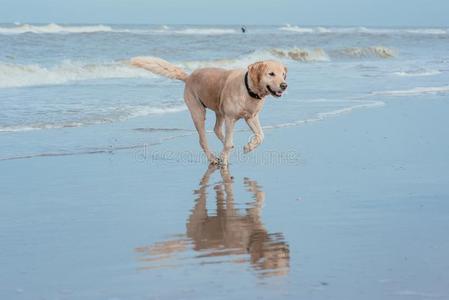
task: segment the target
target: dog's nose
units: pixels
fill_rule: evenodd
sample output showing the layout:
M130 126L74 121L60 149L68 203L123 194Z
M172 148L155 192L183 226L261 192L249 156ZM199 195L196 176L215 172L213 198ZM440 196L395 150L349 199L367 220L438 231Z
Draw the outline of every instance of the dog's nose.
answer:
M286 82L282 82L280 85L280 87L282 90L286 90L288 85L287 84Z

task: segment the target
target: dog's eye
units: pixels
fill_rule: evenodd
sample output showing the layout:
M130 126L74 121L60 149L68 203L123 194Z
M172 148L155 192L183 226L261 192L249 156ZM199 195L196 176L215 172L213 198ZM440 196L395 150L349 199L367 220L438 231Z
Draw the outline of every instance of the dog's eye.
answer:
M275 76L275 73L274 72L270 72L269 75L273 77Z

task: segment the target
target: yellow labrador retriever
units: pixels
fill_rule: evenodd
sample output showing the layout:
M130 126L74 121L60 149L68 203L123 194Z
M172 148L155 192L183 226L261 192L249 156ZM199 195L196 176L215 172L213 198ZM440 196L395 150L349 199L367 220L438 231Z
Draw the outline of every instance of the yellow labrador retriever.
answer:
M247 70L241 69L229 70L218 68L199 68L189 75L180 68L162 59L151 57L136 57L131 60L132 65L143 68L157 74L186 82L184 94L185 102L189 109L194 123L199 135L199 142L210 163L227 165L229 154L233 146L233 136L234 126L237 120L244 118L254 135L244 147L244 153L252 151L263 142L264 136L259 120L259 114L265 101L265 97L269 95L280 97L287 87L286 78L287 68L279 62L273 61L261 61L250 65ZM216 120L214 131L224 145L223 150L219 159L209 150L206 138L205 124L206 108L213 110L216 115ZM223 122L225 126L225 136L222 132Z

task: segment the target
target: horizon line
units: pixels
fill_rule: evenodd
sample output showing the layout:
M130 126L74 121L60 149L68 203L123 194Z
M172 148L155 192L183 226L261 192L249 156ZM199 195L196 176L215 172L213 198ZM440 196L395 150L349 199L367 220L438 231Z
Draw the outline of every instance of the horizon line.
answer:
M155 23L133 22L135 23L121 22L116 23L110 22L62 22L48 21L44 22L22 21L14 21L12 22L0 22L1 25L15 25L17 26L29 24L34 25L48 25L52 24L63 25L141 25L152 26L156 25L177 26L243 26L258 26L262 27L279 26L284 26L315 27L392 27L399 28L403 27L414 28L420 28L424 27L431 28L448 28L449 30L449 25L390 25L386 24L378 25L350 24L329 25L317 24L303 24L284 22L286 23L268 24L234 23Z

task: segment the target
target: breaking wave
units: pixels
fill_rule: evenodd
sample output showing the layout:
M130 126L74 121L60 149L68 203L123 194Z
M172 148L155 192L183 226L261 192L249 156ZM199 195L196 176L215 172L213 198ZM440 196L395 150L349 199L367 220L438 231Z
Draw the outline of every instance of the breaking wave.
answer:
M264 50L257 50L234 59L225 59L181 62L179 65L190 70L193 70L197 68L208 67L241 68L243 68L252 63L259 60L282 59L292 60L298 62L324 62L333 60L348 59L378 58L385 59L396 57L396 51L387 47L379 46L374 47L360 48L346 48L328 51L328 52L321 48L310 49L304 48L297 48L285 49L275 48Z
M279 30L291 32L301 34L357 34L380 35L384 35L388 34L397 35L405 34L412 35L445 35L449 34L449 30L442 28L378 28L356 27L301 27L287 24L284 26L279 28Z
M0 34L22 34L26 33L43 34L60 34L83 33L116 32L114 33L148 34L173 34L196 35L214 35L233 34L238 32L234 29L228 28L171 28L165 25L161 26L159 29L149 28L112 28L111 26L99 25L64 26L53 23L46 25L17 24L13 27L0 27Z
M46 25L31 25L27 24L19 25L15 27L0 27L0 34L13 34L32 33L41 34L64 33L83 33L106 32L110 32L114 30L111 27L102 25L80 26L63 26L53 23Z
M361 48L357 47L349 48L345 48L337 52L342 55L353 58L365 58L370 57L387 58L391 58L396 56L395 50L386 47L380 46L374 46L376 47L371 47Z
M60 64L52 67L46 67L34 64L32 65L24 65L0 63L0 88L21 87L29 86L48 85L63 84L74 81L79 81L97 79L124 78L134 78L139 77L154 78L153 74L142 69L135 68L121 62L100 64L89 64L67 61L65 61Z
M441 74L441 71L439 70L434 70L420 69L416 69L418 70L401 71L392 73L395 75L403 77L415 77L428 76L432 76Z
M324 61L337 60L343 57L344 58L392 58L396 56L396 51L390 48L379 46L372 46L374 47L358 48L346 48L326 51L322 48L308 49L295 48L291 49L272 49L268 51L278 58L288 58L297 61L311 62L316 61Z
M53 23L45 25L38 25L14 23L14 25L0 27L0 34L21 34L25 33L44 34L60 34L83 33L102 33L112 32L136 34L174 34L197 35L215 35L234 34L239 33L239 29L214 27L207 28L203 27L185 27L183 28L179 26L171 27L163 25L158 28L148 26L134 27L113 25L114 27L100 24L96 25L61 25ZM449 29L445 28L378 28L356 27L303 27L288 24L278 28L279 30L298 34L355 34L378 35L427 35L434 36L449 35Z
M297 61L303 61L307 62L312 61L330 61L329 57L324 50L320 48L316 48L311 50L307 49L303 49L297 48L285 50L283 49L279 49L275 48L270 50L271 53L276 56L282 58L288 58Z
M233 29L227 28L190 28L176 29L172 29L169 27L164 25L161 29L148 31L150 32L164 34L197 35L217 35L232 34L237 33L237 31Z
M254 51L236 58L211 60L193 61L181 62L179 66L192 70L199 68L208 67L238 68L245 68L250 64L262 60L275 60L280 58L303 62L324 61L330 60L324 50L318 48L312 50L295 48L291 49L280 49L275 48L271 49Z
M293 26L289 24L287 24L284 26L279 28L280 30L293 32L300 33L330 33L333 31L329 28L321 27L305 27Z
M437 94L444 94L449 93L449 86L442 86L438 87L416 87L411 89L405 90L400 90L384 91L374 92L371 94L375 95L394 96L412 96L416 95Z
M8 88L33 86L66 84L71 82L102 79L125 78L154 78L157 76L142 69L131 66L125 61L106 63L92 63L74 62L67 60L57 65L49 67L36 64L30 64L26 65L6 63L0 63L0 88ZM257 50L236 58L213 60L191 61L183 61L176 63L182 67L192 70L197 68L206 67L244 68L250 64L260 60L281 59L290 60L298 62L326 62L326 61L351 58L357 59L366 58L391 58L395 56L395 51L389 48L378 46L380 47L356 48L346 48L338 50L332 50L328 52L321 48L310 49L304 48L299 48L283 49L275 48L264 50Z
M405 30L405 32L414 34L418 34L439 35L444 35L449 33L449 31L444 29L434 28L426 28L422 29L411 29Z

